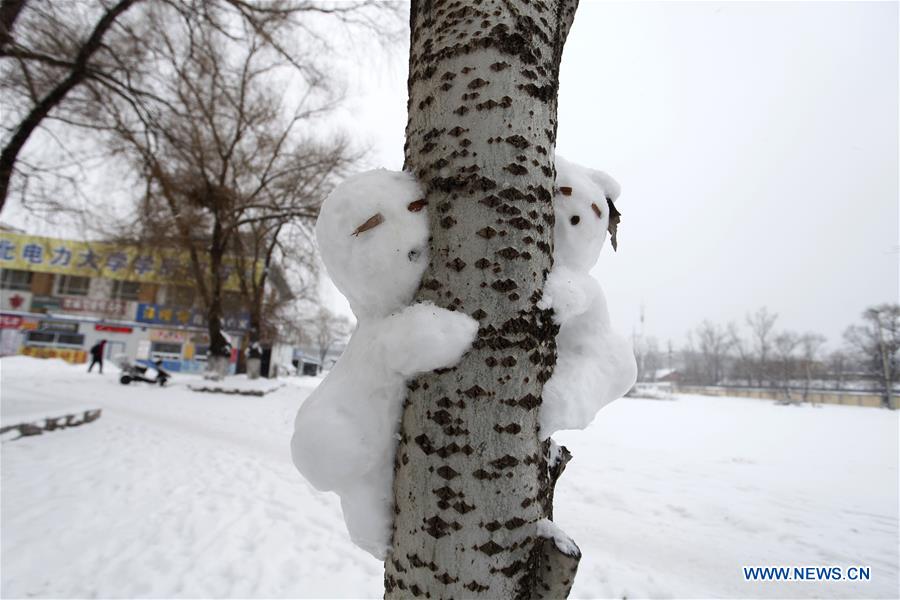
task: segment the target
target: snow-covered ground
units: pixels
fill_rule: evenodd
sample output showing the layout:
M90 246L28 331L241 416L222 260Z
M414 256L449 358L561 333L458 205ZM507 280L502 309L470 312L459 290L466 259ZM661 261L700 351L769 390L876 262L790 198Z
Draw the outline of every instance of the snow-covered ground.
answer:
M0 359L0 417L5 424L24 416L64 414L68 408L103 408L103 416L92 424L14 441L2 436L2 503L0 515L2 597L382 597L382 565L348 541L336 496L316 492L293 470L289 446L295 410L320 379L289 378L288 385L262 397L190 392L183 376L164 389L144 384L118 385L115 367L101 377L61 362L17 357ZM838 406L810 407L784 406L758 400L678 396L672 401L624 399L607 406L588 430L554 436L576 454L556 490L556 522L578 542L584 554L573 594L577 598L614 597L898 597L898 415L884 410ZM741 566L806 565L871 566L871 582L745 583Z

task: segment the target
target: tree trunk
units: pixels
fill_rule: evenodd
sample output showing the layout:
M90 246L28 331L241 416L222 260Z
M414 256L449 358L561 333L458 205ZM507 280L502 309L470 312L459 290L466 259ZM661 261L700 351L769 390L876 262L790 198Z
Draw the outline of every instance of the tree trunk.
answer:
M479 319L480 327L474 346L457 367L426 374L411 382L402 420L394 483L395 513L392 549L385 562L385 597L450 598L564 597L569 593L580 552L545 519L552 516L552 485L564 465L558 450L548 467L549 445L538 440L538 415L543 383L550 377L555 361L555 332L550 313L537 307L552 260L553 197L558 71L563 47L578 0L515 2L492 1L448 2L412 2L406 168L413 170L425 189L432 235L430 263L417 297Z
M222 323L222 265L225 249L222 228L218 220L214 223L210 248L210 273L209 302L207 307L208 333L210 339L208 362L208 371L211 376L221 379L227 374L228 366L231 353L231 346L223 334Z

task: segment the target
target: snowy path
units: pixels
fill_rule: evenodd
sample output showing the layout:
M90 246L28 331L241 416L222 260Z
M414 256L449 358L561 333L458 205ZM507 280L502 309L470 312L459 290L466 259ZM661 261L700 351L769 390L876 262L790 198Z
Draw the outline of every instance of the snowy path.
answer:
M288 445L294 411L317 380L299 380L263 398L192 393L180 384L164 391L150 386L119 386L112 368L103 378L53 361L18 358L0 360L0 418L88 404L104 408L102 419L83 427L2 444L2 597L381 597L381 565L347 541L336 497L317 493L298 476L290 463ZM898 416L881 410L844 407L784 407L757 400L681 397L676 401L621 400L606 408L589 430L559 436L576 454L557 490L556 519L580 543L584 556L573 597L897 597L898 531ZM741 565L871 565L872 582L744 583Z

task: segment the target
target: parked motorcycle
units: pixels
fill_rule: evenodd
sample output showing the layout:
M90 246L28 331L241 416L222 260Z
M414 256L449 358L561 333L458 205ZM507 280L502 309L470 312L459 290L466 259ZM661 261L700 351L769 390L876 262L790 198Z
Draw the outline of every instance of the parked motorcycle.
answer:
M132 364L124 364L122 367L122 373L120 376L120 384L127 385L134 381L140 381L152 384L157 384L164 387L171 375L163 369L161 360L153 361L154 367Z

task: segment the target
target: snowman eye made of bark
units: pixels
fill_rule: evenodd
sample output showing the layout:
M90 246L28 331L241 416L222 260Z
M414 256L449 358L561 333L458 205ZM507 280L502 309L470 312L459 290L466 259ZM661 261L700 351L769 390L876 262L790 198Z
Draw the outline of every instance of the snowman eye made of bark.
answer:
M384 218L381 213L376 213L355 229L351 234L353 236L359 236L359 234L372 229L384 222Z
M408 204L407 209L411 212L419 212L427 205L427 201L424 199L419 199Z
M570 218L570 222L573 226L577 225L580 221L580 217L581 216L575 215Z

